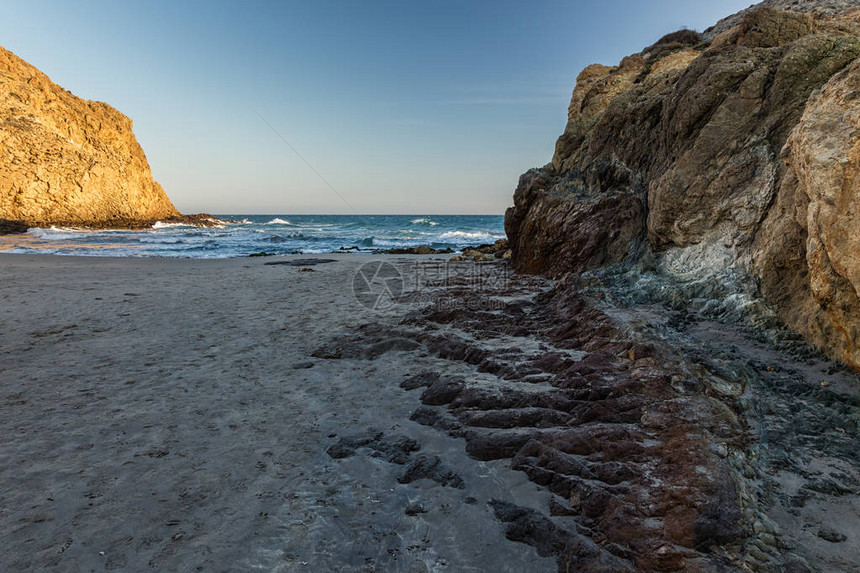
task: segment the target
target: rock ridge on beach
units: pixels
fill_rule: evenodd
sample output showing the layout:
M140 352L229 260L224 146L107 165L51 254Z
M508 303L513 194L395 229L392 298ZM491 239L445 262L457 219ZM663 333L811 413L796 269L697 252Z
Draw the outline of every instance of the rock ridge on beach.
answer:
M558 571L758 571L850 571L858 556L844 533L857 528L858 454L855 447L860 400L849 391L858 378L846 368L792 348L757 340L755 332L665 305L638 301L624 295L625 289L571 275L558 281L520 274L502 283L466 288L460 280L432 281L404 294L400 303L417 302L396 325L369 322L323 344L312 356L327 361L345 361L353 367L401 352L424 367L401 367L401 387L417 404L409 420L462 441L466 453L481 464L502 463L523 474L542 491L552 494L545 505L528 507L516 497L486 501L510 539L533 547L540 556L555 557ZM346 458L363 449L368 456L385 456L397 440L372 432L363 437L342 438L328 449L330 457ZM784 326L763 327L776 337L787 337Z
M187 222L171 203L161 186L153 180L145 154L132 133L132 120L105 103L80 99L51 81L45 74L0 46L0 154L3 166L0 170L0 217L33 226L146 227L160 220Z
M804 1L770 0L725 19L701 35L688 30L670 34L616 66L590 65L578 76L568 112L568 122L549 164L523 174L505 219L516 271L557 276L621 267L641 277L634 285L658 298L665 280L693 285L697 297L721 302L736 301L734 312L743 314L763 296L780 320L830 356L860 370L860 208L860 2L839 0Z

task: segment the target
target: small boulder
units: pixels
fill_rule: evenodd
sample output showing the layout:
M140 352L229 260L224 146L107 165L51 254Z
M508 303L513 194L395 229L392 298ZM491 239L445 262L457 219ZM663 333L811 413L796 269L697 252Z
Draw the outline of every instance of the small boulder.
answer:
M421 398L422 403L429 405L445 405L451 402L462 392L465 387L465 383L459 379L442 379L434 382L422 393Z

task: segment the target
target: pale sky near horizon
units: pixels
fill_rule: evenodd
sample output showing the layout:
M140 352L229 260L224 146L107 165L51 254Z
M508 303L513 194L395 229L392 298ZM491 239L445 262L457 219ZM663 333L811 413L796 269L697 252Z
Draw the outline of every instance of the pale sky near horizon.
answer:
M238 2L204 1L1 1L0 44L49 75L52 80L81 97L107 102L134 120L134 132L145 151L154 175L181 211L218 213L352 213L351 209L268 127L267 122L360 213L456 214L471 213L501 214L510 203L519 173L548 162L566 121L566 111L576 75L589 63L613 64L682 26L702 31L721 18L748 6L751 0L442 1L327 1Z

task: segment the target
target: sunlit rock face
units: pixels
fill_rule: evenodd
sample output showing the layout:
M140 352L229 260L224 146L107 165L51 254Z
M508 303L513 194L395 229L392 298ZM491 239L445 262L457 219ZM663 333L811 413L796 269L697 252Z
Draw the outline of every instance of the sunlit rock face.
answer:
M155 220L179 215L159 184L153 180L145 154L133 135L131 119L104 103L80 99L52 82L46 75L10 52L0 47L0 199L0 218L22 221L32 226L55 224L108 224L112 222Z
M726 271L765 297L785 323L833 357L860 369L860 229L858 168L860 160L860 1L793 2L776 0L727 18L703 35L680 30L613 67L591 65L579 76L570 104L567 125L550 164L522 175L505 222L517 271L557 276L620 263L647 263L664 275L724 282ZM726 293L724 283L715 292Z

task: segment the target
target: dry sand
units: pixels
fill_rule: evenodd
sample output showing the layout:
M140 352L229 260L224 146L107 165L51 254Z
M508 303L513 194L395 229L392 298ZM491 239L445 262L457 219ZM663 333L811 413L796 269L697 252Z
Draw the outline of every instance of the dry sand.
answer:
M339 256L307 273L287 265L265 265L274 259L185 260L4 255L0 259L0 570L6 571L194 571L555 571L555 559L539 557L533 548L507 540L487 501L496 498L535 508L546 508L549 495L502 462L477 462L466 457L462 442L408 420L419 398L398 388L405 372L440 366L423 352L388 352L375 361L314 359L310 353L339 332L372 321L396 321L409 307L403 304L381 313L365 310L354 298L350 287L358 266L381 257ZM397 481L404 467L366 454L335 460L324 451L345 436L367 434L371 428L393 438L405 436L417 441L424 455L440 454L465 483L463 490L425 479L402 485ZM406 269L414 257L390 256L386 258ZM426 513L405 515L405 508L418 503Z

